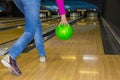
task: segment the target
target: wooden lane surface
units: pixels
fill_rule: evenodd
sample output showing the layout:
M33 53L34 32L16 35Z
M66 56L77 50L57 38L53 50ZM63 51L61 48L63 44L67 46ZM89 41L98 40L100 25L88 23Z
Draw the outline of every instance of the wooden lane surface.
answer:
M3 28L11 26L22 25L24 25L24 21L15 21L17 22L13 22L2 24L0 27Z
M45 43L45 48L47 55L48 59L46 63L40 63L38 59L39 59L37 50L35 49L31 50L30 52L26 54L24 53L20 55L17 59L17 61L23 73L20 77L11 75L5 67L4 68L0 62L0 79L3 80L47 80L120 80L120 63L119 65L120 60L120 56L118 55L104 55L103 47L101 39L100 29L99 22L96 21L95 23L89 21L89 19L86 19L80 22L73 26L74 28L74 34L72 38L70 40L64 41L59 40L55 37L54 37L46 42ZM1 55L0 60L2 57Z
M11 20L20 19L24 19L21 17L3 17L1 18L0 16L0 22L3 21Z
M11 19L5 20L4 19L0 21L0 28L3 28L11 26L24 25L25 23L24 22L24 18L20 19L22 18L16 19L18 18L14 19L15 18ZM46 20L46 18L44 19L42 18L41 20ZM4 22L5 22L5 23L4 24Z
M17 20L24 20L24 17L0 17L0 22L6 22L12 20L12 21ZM40 18L46 20L48 18Z

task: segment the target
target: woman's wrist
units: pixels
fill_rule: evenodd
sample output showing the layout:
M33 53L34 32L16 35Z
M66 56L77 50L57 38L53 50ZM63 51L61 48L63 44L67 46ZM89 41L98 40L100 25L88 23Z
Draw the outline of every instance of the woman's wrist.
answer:
M59 15L61 16L61 20L60 24L68 24L66 16L66 14L62 14L64 15Z
M66 14L59 15L62 17L60 18L66 18Z
M61 15L61 20L68 20L66 18L66 14L62 14L64 15Z

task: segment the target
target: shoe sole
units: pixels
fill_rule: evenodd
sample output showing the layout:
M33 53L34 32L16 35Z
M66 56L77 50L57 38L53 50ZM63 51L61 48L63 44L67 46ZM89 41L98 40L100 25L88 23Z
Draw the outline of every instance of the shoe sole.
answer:
M1 60L1 63L6 67L7 67L10 72L11 73L15 75L20 76L20 74L16 72L16 70L12 67L11 67L9 63L3 60Z
M46 58L43 60L39 59L40 62L44 63L48 60Z
M47 61L43 60L40 60L40 62L45 63Z

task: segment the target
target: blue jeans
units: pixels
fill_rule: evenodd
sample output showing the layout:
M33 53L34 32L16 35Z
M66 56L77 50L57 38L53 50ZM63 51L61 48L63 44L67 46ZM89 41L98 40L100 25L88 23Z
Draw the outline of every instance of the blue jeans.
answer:
M42 33L42 28L40 19L39 15L40 11L40 4L41 0L13 0L16 5L24 15L25 19L25 25L24 32L21 36L10 49L8 54L14 58L15 58L20 55L20 54L32 39L34 39L36 47L38 50L39 56L45 56L46 54L44 47L44 43Z

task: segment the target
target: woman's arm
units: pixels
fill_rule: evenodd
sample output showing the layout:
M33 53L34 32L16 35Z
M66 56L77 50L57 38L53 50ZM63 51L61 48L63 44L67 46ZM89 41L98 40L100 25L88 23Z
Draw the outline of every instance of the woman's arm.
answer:
M66 12L64 6L64 0L56 0L56 3L58 7L59 13L60 15L65 14L66 14Z
M59 13L61 16L61 20L60 24L68 24L66 17L65 13L66 15L66 12L64 6L64 0L56 0L56 3L58 7Z

